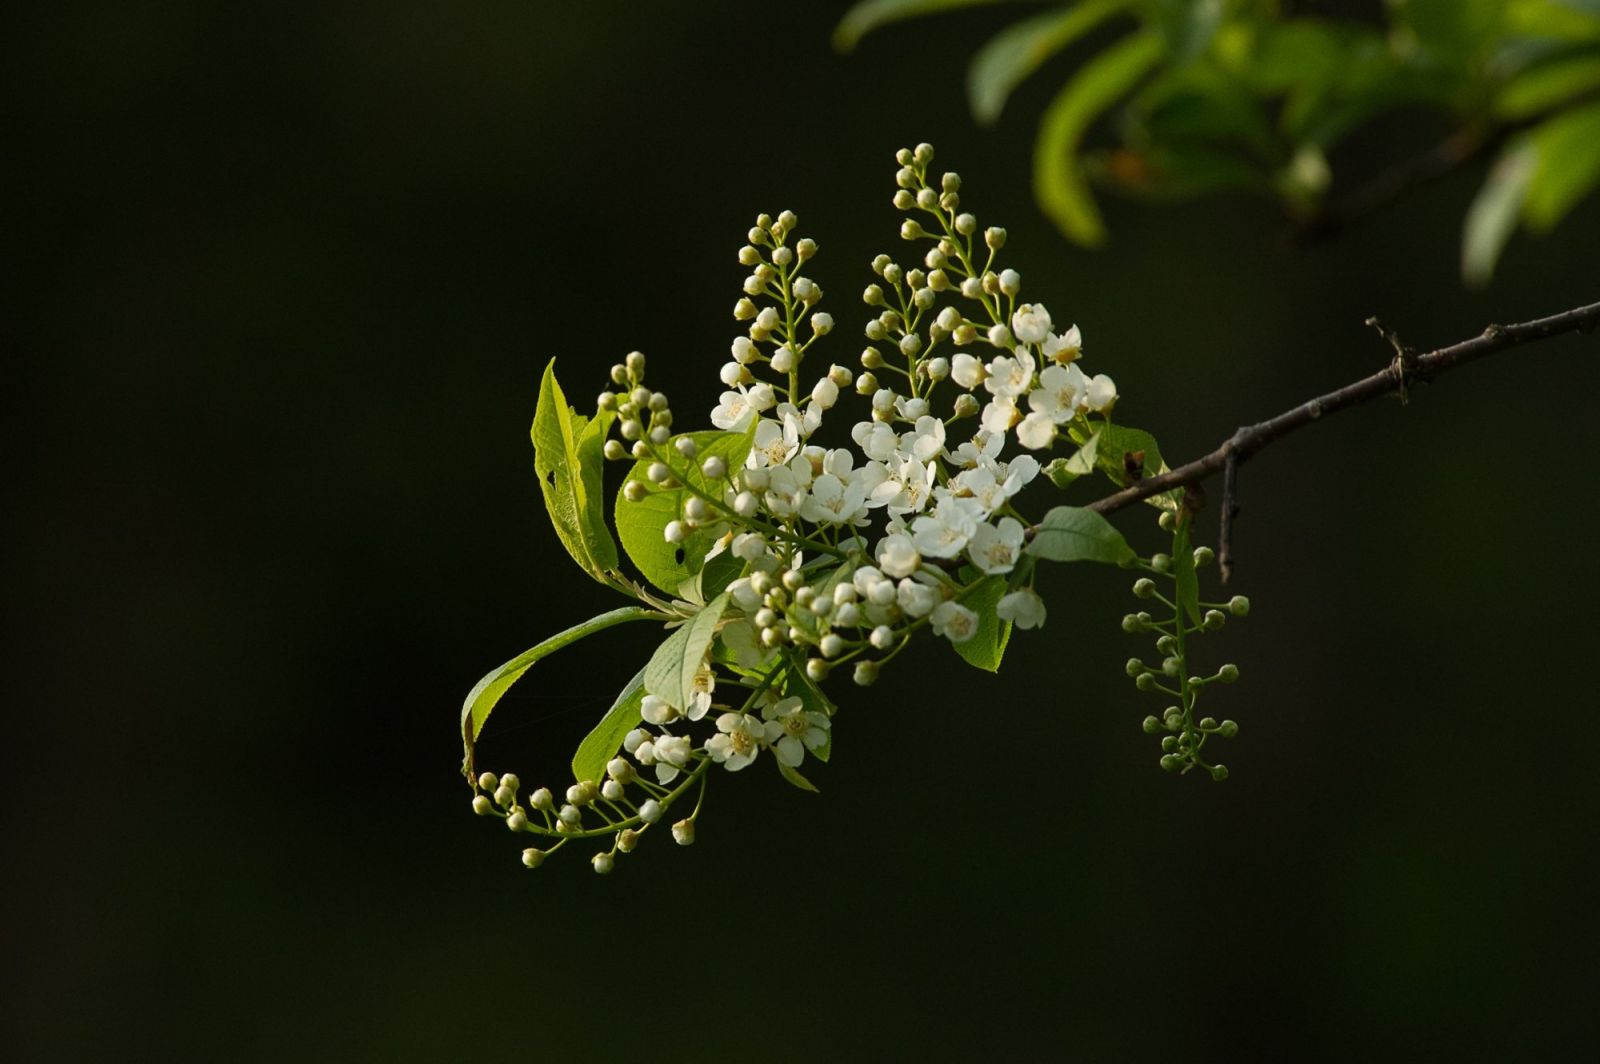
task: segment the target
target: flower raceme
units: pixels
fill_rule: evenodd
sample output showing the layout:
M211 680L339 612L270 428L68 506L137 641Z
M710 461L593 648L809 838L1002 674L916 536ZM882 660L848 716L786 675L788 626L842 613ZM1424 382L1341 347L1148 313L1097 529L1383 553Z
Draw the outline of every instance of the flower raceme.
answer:
M718 373L724 388L708 417L713 430L683 432L666 395L646 385L646 357L635 351L615 366L590 418L572 411L547 370L534 427L537 468L556 530L576 561L597 579L636 600L623 619L666 620L669 636L579 750L566 802L558 808L545 789L519 801L516 778L473 771L474 741L496 699L530 663L528 654L489 676L469 698L463 719L475 810L547 841L523 852L529 868L574 838L610 840L593 865L603 873L694 792L693 811L671 824L675 840L689 844L711 774L745 770L767 753L795 786L816 789L798 770L808 758L829 760L835 706L822 688L834 671L849 664L854 681L865 687L925 629L976 667L997 669L1012 629L1041 627L1047 610L1034 585L1038 559L1140 564L1117 531L1092 511L1058 505L1036 525L1018 508L1022 492L1040 482L1061 490L1093 471L1125 484L1133 452L1154 472L1160 460L1146 434L1113 424L1118 392L1110 377L1083 370L1083 337L1077 325L1061 326L1043 302L1019 302L1021 275L996 263L1007 234L962 210L959 175L931 173L932 148L899 151L894 204L908 215L900 234L918 253L908 265L882 253L873 260L859 373L836 361L818 373L818 343L835 332L833 317L818 308L824 289L807 273L819 251L790 212L758 216L737 256L748 271L732 313L742 327ZM630 465L614 508L617 534L644 582L623 574L600 500L601 457ZM852 389L861 404L842 432L832 428ZM1186 520L1174 498L1157 496L1164 521ZM1070 453L1041 463L1059 445Z

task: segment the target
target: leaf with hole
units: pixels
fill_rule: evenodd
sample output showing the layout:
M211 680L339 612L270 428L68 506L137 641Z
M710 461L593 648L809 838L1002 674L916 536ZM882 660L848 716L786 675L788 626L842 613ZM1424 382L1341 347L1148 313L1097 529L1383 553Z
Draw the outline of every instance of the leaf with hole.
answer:
M555 375L553 358L544 370L530 434L535 451L535 470L546 506L560 541L574 561L598 580L618 565L616 546L605 523L602 500L601 476L604 440L614 414L606 411L591 422L569 408Z

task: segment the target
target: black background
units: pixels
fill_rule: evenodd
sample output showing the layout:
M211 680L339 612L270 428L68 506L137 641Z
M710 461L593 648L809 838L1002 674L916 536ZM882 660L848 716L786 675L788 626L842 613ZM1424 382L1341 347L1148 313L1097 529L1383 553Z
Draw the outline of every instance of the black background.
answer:
M601 879L578 854L527 873L516 840L469 813L456 732L460 698L484 670L618 600L572 569L542 514L526 435L539 371L551 355L580 406L623 352L642 347L685 424L714 403L742 273L733 256L755 213L792 208L823 250L813 270L840 325L830 357L853 363L871 254L902 254L891 197L894 148L931 139L982 220L1007 225L1028 292L1083 328L1093 369L1116 375L1124 420L1156 430L1169 456L1200 454L1233 429L1383 365L1390 352L1362 320L1375 312L1421 348L1595 299L1600 203L1584 204L1553 237L1513 242L1494 286L1472 294L1456 281L1458 226L1482 169L1459 174L1332 243L1291 252L1269 204L1224 200L1161 210L1110 202L1111 247L1093 254L1066 245L1037 213L1027 184L1035 119L1077 52L1020 91L996 130L976 129L962 99L964 57L1015 10L910 22L840 57L827 40L842 5L506 3L39 5L7 33L6 439L9 769L5 1018L10 1059L1018 1059L1564 1057L1594 1033L1600 954L1594 898L1594 689L1596 340L1568 337L1462 369L1415 396L1339 416L1271 448L1243 470L1236 585L1257 607L1204 648L1244 670L1223 711L1241 721L1226 785L1164 775L1137 721L1160 706L1124 679L1126 574L1064 566L1045 577L1050 624L1016 638L1001 675L978 674L931 640L866 694L841 685L835 756L806 796L760 768L714 786L693 849L654 843ZM556 782L572 746L650 649L651 633L628 626L547 661L501 706L484 739L485 762ZM1351 174L1440 132L1428 116L1405 115L1372 130L1334 161ZM1146 513L1118 518L1140 550L1161 543Z

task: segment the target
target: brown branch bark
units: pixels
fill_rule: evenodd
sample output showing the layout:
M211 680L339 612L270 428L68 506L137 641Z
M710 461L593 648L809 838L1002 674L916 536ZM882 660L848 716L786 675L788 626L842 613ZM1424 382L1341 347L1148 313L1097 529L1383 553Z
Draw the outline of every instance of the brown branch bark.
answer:
M1295 430L1328 415L1407 388L1415 382L1427 382L1449 370L1514 346L1577 331L1592 332L1600 323L1600 301L1550 316L1516 324L1488 326L1479 336L1422 354L1412 354L1399 347L1395 358L1387 368L1302 404L1262 422L1241 428L1210 453L1167 472L1147 478L1090 504L1087 508L1106 515L1172 489L1194 485L1222 470L1225 474L1219 565L1224 581L1231 565L1231 522L1236 511L1235 484L1237 467L1269 444Z

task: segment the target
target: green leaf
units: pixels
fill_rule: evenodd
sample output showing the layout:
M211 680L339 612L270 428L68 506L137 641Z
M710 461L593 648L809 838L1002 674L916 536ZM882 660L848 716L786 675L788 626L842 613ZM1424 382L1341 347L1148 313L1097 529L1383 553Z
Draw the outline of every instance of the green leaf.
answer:
M794 768L779 761L778 766L779 770L784 779L800 789L814 793L820 793L819 789Z
M1495 114L1511 120L1528 119L1549 111L1575 98L1600 90L1600 55L1580 53L1533 66L1511 79L1497 95L1494 105Z
M1505 34L1512 38L1524 37L1543 38L1564 41L1591 41L1600 39L1600 0L1510 0L1505 14Z
M1199 607L1198 582L1192 549L1190 545L1190 521L1186 519L1180 521L1174 538L1173 561L1178 605L1194 624L1199 625L1202 619Z
M606 412L592 422L570 410L555 376L553 358L544 371L530 435L535 449L535 470L545 502L559 540L577 564L598 579L617 566L616 547L604 521L601 485L604 440L614 414Z
M831 720L838 709L821 689L805 673L803 663L792 661L787 670L784 695L799 697L805 710L823 713ZM829 761L831 754L832 727L827 730L827 736L821 747L808 751L821 762Z
M1537 165L1537 151L1527 139L1519 138L1507 147L1491 169L1485 182L1469 208L1463 227L1462 272L1465 283L1474 287L1481 287L1489 282L1500 254L1515 229L1528 187Z
M974 56L968 70L967 85L969 102L975 118L980 124L991 124L998 119L1012 91L1052 56L1081 37L1107 18L1128 6L1129 0L1089 0L1069 9L1045 13L1012 25L988 41Z
M963 642L952 644L957 653L970 664L986 671L997 672L999 668L1012 631L1012 622L999 619L996 611L999 601L1007 592L1007 581L1004 576L992 575L977 582L959 597L961 604L974 611L978 617L978 629L971 638Z
M1399 21L1409 25L1418 39L1429 51L1442 58L1453 59L1485 50L1501 32L1507 0L1398 0L1393 6Z
M1033 538L1026 548L1026 553L1047 560L1066 562L1084 560L1120 565L1131 562L1136 556L1121 534L1099 513L1085 508L1062 506L1051 509L1037 527Z
M599 723L583 739L573 757L571 765L575 780L600 782L608 763L615 755L627 733L640 723L640 706L645 692L643 685L644 671L640 670L628 683Z
M644 670L644 687L647 692L680 709L687 707L694 690L695 678L705 660L728 603L727 594L717 596L683 625L672 632L651 658Z
M847 11L834 29L833 46L842 53L853 49L867 33L890 23L956 9L996 4L1004 0L862 0Z
M465 750L463 773L473 779L474 745L494 707L509 688L535 663L552 653L593 633L630 621L659 619L661 615L655 611L636 606L622 608L600 615L551 637L484 676L467 695L462 708L461 725Z
M1097 464L1113 483L1122 488L1131 485L1136 479L1128 473L1129 456L1142 456L1142 477L1150 477L1169 471L1154 437L1145 431L1112 424L1100 426L1096 433L1100 439L1097 456ZM1181 498L1181 491L1175 489L1146 499L1146 503L1160 509L1175 510Z
M1087 184L1078 156L1079 145L1094 119L1130 92L1163 56L1165 46L1159 32L1145 30L1122 39L1080 69L1049 105L1041 121L1034 154L1034 188L1041 207L1068 238L1089 247L1104 241L1104 226Z
M1094 472L1100 436L1095 432L1071 457L1053 459L1043 470L1055 486L1064 489L1079 477Z
M616 497L614 514L619 538L629 558L651 584L671 595L678 595L685 581L697 577L716 538L711 529L698 529L679 544L668 543L663 536L667 524L680 518L688 494L685 488L657 489L645 476L652 459L641 459L632 467ZM723 457L730 472L743 466L753 441L754 421L749 432L739 433L708 431L685 434L697 444L696 460L677 463L688 483L720 501L727 478L713 482L701 471L701 462L714 455ZM638 479L652 489L640 502L630 502L625 497L626 483ZM675 457L676 438L664 450ZM702 585L703 592L713 593Z
M1600 182L1600 101L1551 117L1534 129L1531 136L1538 153L1538 163L1527 190L1523 206L1523 218L1530 228L1542 232L1549 231Z

